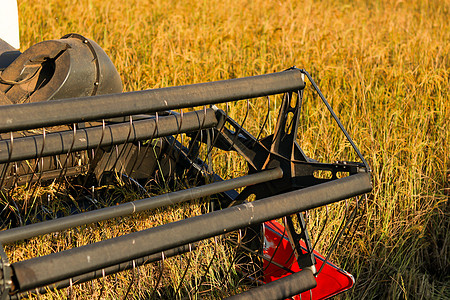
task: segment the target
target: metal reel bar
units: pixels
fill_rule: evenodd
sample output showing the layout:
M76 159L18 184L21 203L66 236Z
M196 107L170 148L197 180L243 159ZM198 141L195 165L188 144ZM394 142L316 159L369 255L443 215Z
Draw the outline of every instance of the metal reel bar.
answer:
M180 115L171 115L160 117L157 119L153 116L148 116L144 119L133 121L131 128L132 135L129 136L130 126L128 123L108 124L110 125L81 128L77 130L75 136L72 130L47 133L46 136L38 135L18 138L14 139L14 150L10 140L6 140L0 141L0 163L12 162L46 156L57 155L66 153L70 150L72 152L122 144L126 142L130 143L142 140L167 136L178 133L183 133L211 128L217 125L217 121L214 109L208 108L206 112L200 111L189 112L185 114L182 119ZM176 127L180 124L180 129Z
M304 83L299 70L290 70L282 72L264 75L220 81L142 91L58 100L43 102L1 106L0 112L0 133L37 128L105 119L124 116L149 113L221 103L283 93L304 89Z
M103 268L149 255L218 235L255 224L325 205L371 191L370 175L366 173L361 173L301 190L267 198L251 203L247 203L172 223L92 244L81 247L23 261L12 264L18 292L29 290Z

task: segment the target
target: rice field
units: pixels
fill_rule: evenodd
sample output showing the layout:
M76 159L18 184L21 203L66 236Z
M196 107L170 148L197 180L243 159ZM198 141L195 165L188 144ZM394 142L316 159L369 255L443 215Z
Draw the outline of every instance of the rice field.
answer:
M367 209L352 241L337 248L333 258L334 262L355 276L356 286L340 298L346 299L450 299L450 71L450 1L333 1L211 0L207 1L143 0L106 1L82 0L19 0L21 51L42 40L59 38L68 33L78 33L96 41L110 57L121 75L125 91L131 91L227 79L281 71L293 66L306 69L314 78L371 166L374 188L368 199ZM7 249L12 260L20 260L32 254L43 254L115 236L114 225L107 223L102 230L94 226L87 231L69 231L70 241L54 242L54 235L33 240L30 245L14 245ZM335 136L336 130L321 117L319 108L308 103L311 129L303 131L303 146L307 153L320 158L339 157L342 148ZM98 282L79 291L76 297L113 299L126 295L131 273L126 273L107 283ZM149 222L137 221L124 231L131 231L168 221L149 216ZM147 283L141 282L140 289L129 294L136 298L152 296L141 293ZM66 290L48 296L57 299L67 297ZM179 279L175 273L168 276L175 282ZM221 254L226 260L226 249L220 248ZM219 298L225 296L221 293L212 295ZM336 209L336 221L340 218Z

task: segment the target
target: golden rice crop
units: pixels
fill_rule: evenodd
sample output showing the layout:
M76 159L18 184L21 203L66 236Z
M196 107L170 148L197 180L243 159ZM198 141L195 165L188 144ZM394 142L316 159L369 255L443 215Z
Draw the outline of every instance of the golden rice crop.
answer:
M294 65L310 72L372 167L374 188L369 198L364 220L349 245L338 248L332 260L356 276L356 287L342 297L356 298L404 298L445 299L450 297L450 214L448 173L450 169L450 2L426 0L408 1L337 1L211 0L207 1L147 0L98 1L92 0L19 0L20 27L22 50L42 40L58 38L67 33L76 32L94 40L109 54L122 77L126 91L187 84L254 75L283 70ZM314 145L313 153L333 157L339 150L339 144L326 142L335 132L324 121L305 133L305 149ZM7 249L14 260L23 259L26 250L19 245ZM99 239L98 235L110 235L88 231L85 235L73 232L84 243ZM33 242L34 254L45 252L45 243L52 238L47 236ZM124 294L127 287L124 282L116 294L106 294L109 299ZM98 298L100 288L92 286L92 291ZM52 296L64 297L64 292Z

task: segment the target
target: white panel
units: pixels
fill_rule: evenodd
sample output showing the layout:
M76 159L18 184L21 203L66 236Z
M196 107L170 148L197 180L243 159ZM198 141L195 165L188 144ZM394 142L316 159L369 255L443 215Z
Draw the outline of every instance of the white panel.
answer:
M18 49L20 48L19 30L18 13L17 3L16 0L0 0L0 38L8 43L15 48Z

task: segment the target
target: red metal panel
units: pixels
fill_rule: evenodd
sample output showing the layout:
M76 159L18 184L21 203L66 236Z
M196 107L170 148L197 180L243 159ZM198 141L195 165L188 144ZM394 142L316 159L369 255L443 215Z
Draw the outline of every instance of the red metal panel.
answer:
M284 227L276 221L264 222L264 254L275 262L291 270L291 272L267 261L264 261L264 279L266 283L273 281L301 270L298 265L295 259L292 248L287 237ZM307 292L301 294L301 296L295 296L294 299L310 300L326 299L350 289L354 283L354 279L352 275L328 261L325 266L316 278L317 283L317 287ZM316 268L318 271L326 259L314 250L314 254L317 262ZM305 245L301 244L303 250Z

